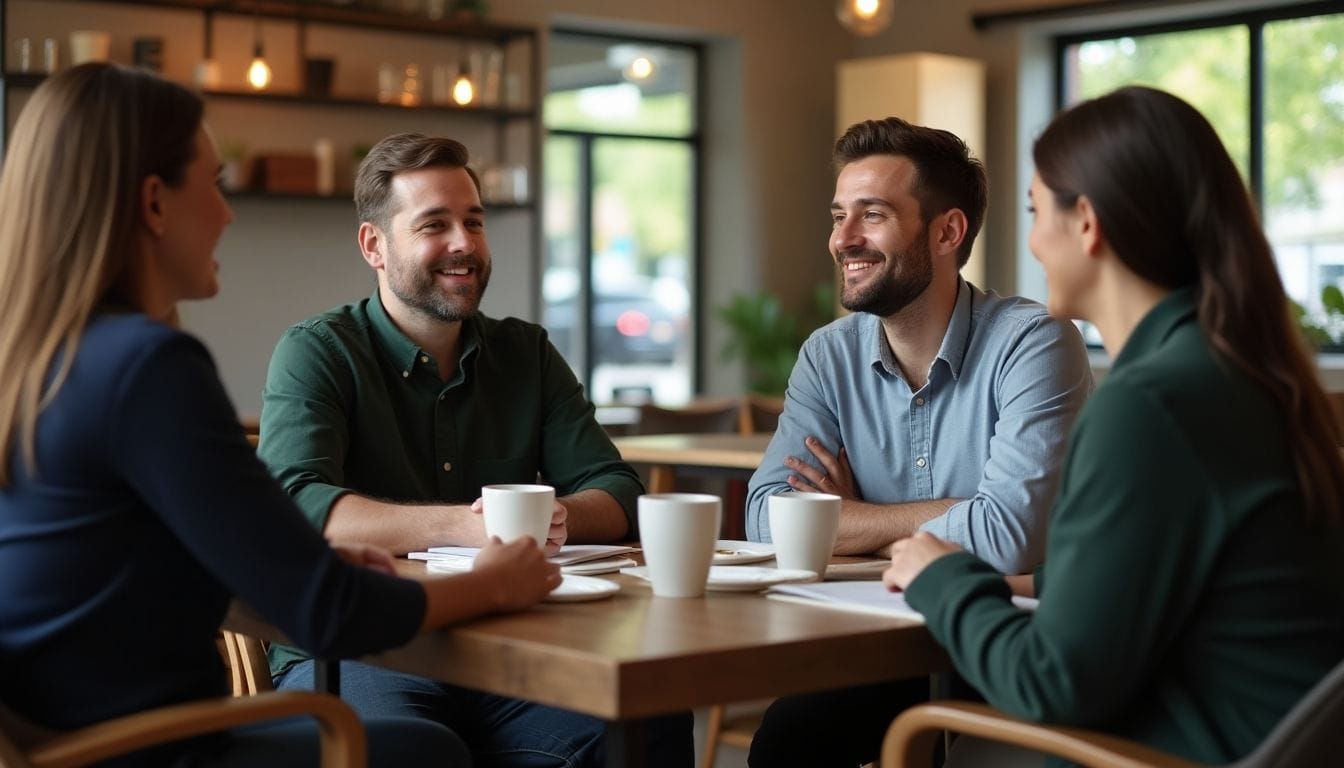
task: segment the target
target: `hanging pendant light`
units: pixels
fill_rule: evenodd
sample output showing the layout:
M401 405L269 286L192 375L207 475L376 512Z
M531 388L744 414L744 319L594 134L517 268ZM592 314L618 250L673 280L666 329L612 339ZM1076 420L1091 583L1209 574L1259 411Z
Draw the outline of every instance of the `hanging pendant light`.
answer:
M459 68L459 72L452 85L451 92L452 101L459 106L469 106L476 100L476 88L465 61Z
M254 56L247 70L246 77L249 84L254 90L264 90L270 85L272 78L272 72L264 57L260 21L255 22Z
M871 36L880 32L890 24L895 0L837 0L836 13L841 25L853 33L862 36Z

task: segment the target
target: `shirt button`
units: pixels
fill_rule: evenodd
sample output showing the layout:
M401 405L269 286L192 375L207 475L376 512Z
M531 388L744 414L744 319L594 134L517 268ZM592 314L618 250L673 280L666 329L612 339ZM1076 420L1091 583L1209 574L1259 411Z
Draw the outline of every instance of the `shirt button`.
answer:
M918 396L915 400L915 404L918 406L922 406L926 403L925 402L924 398Z
M926 459L923 457L918 457L915 462L916 466L921 468L925 467L926 463Z
M442 465L445 472L451 472L452 468L451 462L446 462Z
M411 372L407 371L403 371L402 374L403 378L408 378Z
M430 359L426 356L422 355L419 360L423 363L428 363Z

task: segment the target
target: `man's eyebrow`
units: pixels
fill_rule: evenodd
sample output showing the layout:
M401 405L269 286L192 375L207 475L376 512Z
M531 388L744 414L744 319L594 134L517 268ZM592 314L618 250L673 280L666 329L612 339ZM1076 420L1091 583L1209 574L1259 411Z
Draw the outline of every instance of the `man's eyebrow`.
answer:
M874 206L879 206L890 209L895 210L895 206L886 200L878 197L868 197L864 198L860 198L854 201L856 205L861 207ZM833 210L838 210L844 207L839 201L832 201L830 208Z
M428 218L450 214L451 210L447 207L443 206L437 206L418 212L412 219L412 221L420 221ZM466 214L473 215L482 215L486 212L483 206L476 204L469 206L466 210Z

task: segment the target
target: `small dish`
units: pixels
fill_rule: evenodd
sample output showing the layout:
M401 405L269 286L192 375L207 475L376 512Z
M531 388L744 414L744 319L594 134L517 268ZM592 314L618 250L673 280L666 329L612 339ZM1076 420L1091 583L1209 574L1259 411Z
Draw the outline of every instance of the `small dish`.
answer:
M567 574L562 577L562 583L544 598L546 602L576 602L602 599L611 596L620 589L620 585L613 581L585 576Z
M713 565L735 565L759 562L771 559L775 556L774 545L769 543L733 540L718 540L715 544L715 551L712 562Z
M710 566L706 589L713 591L761 591L772 585L791 582L817 581L817 574L811 571L748 566ZM646 566L621 569L622 574L633 576L648 581L649 577Z

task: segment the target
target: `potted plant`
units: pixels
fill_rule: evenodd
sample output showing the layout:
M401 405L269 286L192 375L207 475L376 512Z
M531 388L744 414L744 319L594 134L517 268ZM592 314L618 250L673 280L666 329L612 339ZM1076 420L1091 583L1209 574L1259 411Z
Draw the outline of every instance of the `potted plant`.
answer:
M828 282L819 285L813 290L812 305L800 313L788 311L774 294L762 291L750 294L737 294L725 305L718 308L717 314L729 330L729 337L722 349L722 359L740 358L746 367L748 391L755 394L782 395L802 344L811 332L833 317L833 286Z

